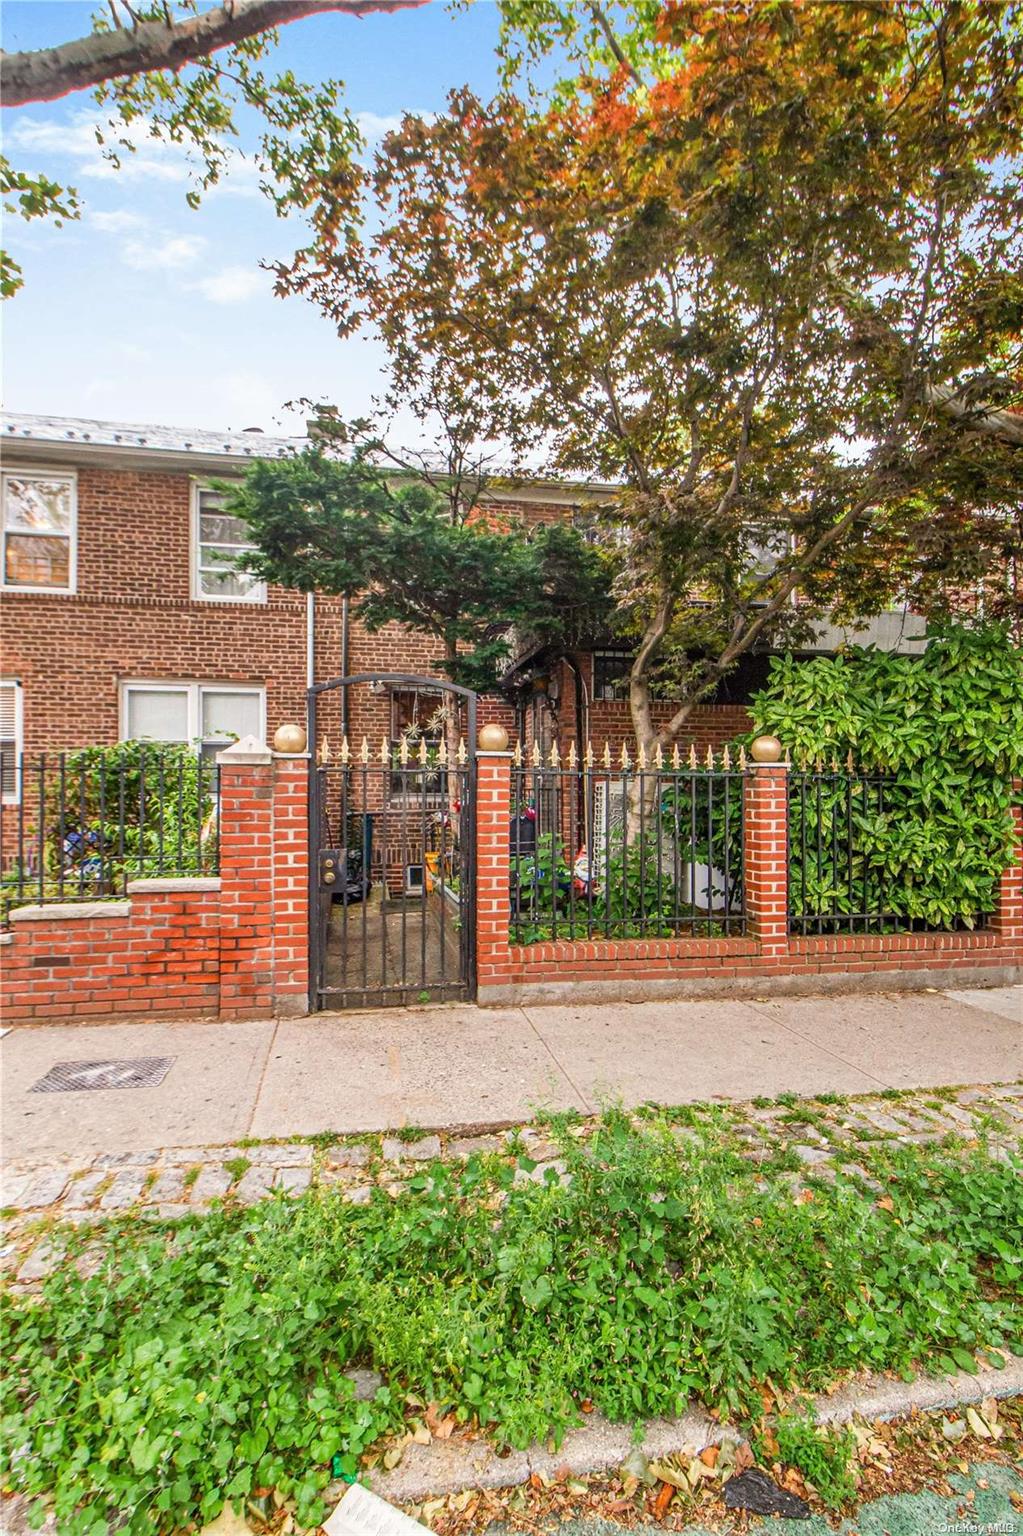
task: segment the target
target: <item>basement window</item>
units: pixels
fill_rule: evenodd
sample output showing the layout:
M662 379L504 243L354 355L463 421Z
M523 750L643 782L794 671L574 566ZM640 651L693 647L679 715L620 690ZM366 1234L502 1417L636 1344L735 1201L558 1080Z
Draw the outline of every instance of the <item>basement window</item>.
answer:
M17 804L21 796L21 774L23 743L23 724L22 691L20 683L12 681L0 681L0 788L3 804Z
M197 742L204 756L211 758L234 741L252 735L262 742L265 738L265 689L216 683L190 683L127 682L121 688L121 739L171 743Z

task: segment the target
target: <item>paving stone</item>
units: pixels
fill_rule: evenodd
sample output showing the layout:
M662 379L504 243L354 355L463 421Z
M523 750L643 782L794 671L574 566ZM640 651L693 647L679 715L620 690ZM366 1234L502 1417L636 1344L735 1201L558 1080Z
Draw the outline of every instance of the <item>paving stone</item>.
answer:
M233 1182L232 1176L227 1170L219 1167L205 1167L192 1187L190 1198L193 1205L225 1197Z
M791 1146L790 1150L797 1156L802 1163L816 1168L820 1165L829 1163L833 1154L832 1150L826 1147L814 1146L803 1143L798 1143Z
M97 1168L148 1167L161 1160L161 1155L159 1151L153 1150L101 1154L94 1159L92 1166Z
M311 1180L311 1169L304 1167L284 1167L277 1170L274 1180L274 1189L284 1189L288 1194L297 1195L304 1193L309 1187Z
M882 1185L870 1175L868 1171L859 1163L842 1163L841 1169L842 1174L848 1178L856 1177L869 1188L874 1191L878 1192L882 1189Z
M252 1204L270 1193L273 1180L273 1169L269 1167L260 1167L252 1166L244 1173L235 1190L235 1198L243 1204Z
M179 1166L162 1169L146 1194L147 1201L158 1203L183 1201L185 1197L185 1188L184 1183L185 1169Z
M571 1176L567 1172L565 1161L559 1158L544 1162L538 1162L534 1168L529 1170L520 1167L515 1170L513 1181L514 1185L522 1185L528 1183L543 1185L547 1183L547 1173L552 1170L557 1176L557 1182L565 1186L571 1183Z
M140 1199L147 1175L141 1169L125 1168L115 1173L110 1186L100 1199L100 1207L105 1210L114 1210L125 1209L133 1205Z
M506 1145L502 1138L496 1135L483 1135L474 1137L456 1138L447 1144L447 1154L451 1157L464 1160L474 1156L500 1152L506 1150Z
M392 1161L426 1162L440 1157L442 1153L440 1138L436 1135L430 1135L413 1142L407 1142L395 1137L385 1137L382 1144L383 1157Z
M353 1368L341 1373L352 1382L355 1388L355 1401L372 1401L376 1393L384 1384L383 1377L377 1372L362 1368Z
M161 1204L152 1208L153 1213L161 1219L170 1220L177 1220L194 1213L194 1209L187 1204L171 1202Z
M365 1184L347 1190L345 1197L348 1203L361 1206L370 1204L372 1194L372 1186Z
M199 1146L194 1146L183 1148L167 1148L162 1155L162 1161L167 1164L180 1165L186 1167L203 1164L220 1157L222 1153L226 1154L223 1148Z
M63 1201L64 1210L85 1208L91 1205L111 1176L109 1172L102 1170L88 1173L79 1179L74 1179L70 1182Z
M43 1170L33 1176L17 1203L20 1209L34 1209L49 1206L59 1199L68 1182L69 1175L66 1169Z
M240 1154L246 1156L253 1165L290 1166L310 1165L312 1161L313 1149L311 1145L297 1143L284 1146L251 1147Z
M353 1144L333 1146L325 1150L325 1161L329 1166L340 1168L344 1167L357 1168L365 1167L370 1161L370 1149L365 1143L353 1143Z
M31 1283L43 1279L52 1272L62 1257L62 1251L44 1240L37 1244L18 1270L18 1280L23 1283Z

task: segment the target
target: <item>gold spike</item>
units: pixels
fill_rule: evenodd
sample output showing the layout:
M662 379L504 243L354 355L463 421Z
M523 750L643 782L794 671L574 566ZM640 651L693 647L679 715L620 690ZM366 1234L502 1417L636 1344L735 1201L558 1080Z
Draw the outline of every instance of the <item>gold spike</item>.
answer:
M361 745L359 755L361 763L368 764L370 757L370 751L367 738L364 735Z
M428 750L425 737L421 737L418 754L418 761L420 766L426 767L428 762Z
M446 734L442 734L438 749L438 763L442 766L446 766L449 759Z
M555 769L560 768L560 758L559 747L555 740L550 748L549 759L550 766Z
M456 760L459 766L464 766L467 760L467 753L464 741L460 736L458 743L456 754Z
M390 751L390 746L387 736L381 737L380 759L381 763L385 765L389 763L391 754Z
M594 765L594 756L592 744L589 740L586 746L584 761L586 768L591 770Z
M850 774L854 774L854 760L852 752L850 748L847 754L846 763L847 772Z
M653 758L653 765L656 771L662 771L664 764L664 756L662 748L659 742L655 746Z
M838 766L839 768L837 757L833 754L831 758L831 770L833 774L838 774Z
M727 772L731 767L731 756L727 742L722 750L722 768Z
M637 760L637 766L641 772L646 770L648 765L646 751L644 744L640 743L638 747Z
M523 763L523 752L521 740L516 740L513 755L513 763L515 767L521 767Z
M824 760L822 755L818 754L815 764L815 770L818 775L823 773L824 769Z
M409 759L409 749L407 736L402 734L399 745L399 762L402 767L407 766Z
M318 754L320 763L325 764L330 761L331 751L328 739L324 736Z
M609 743L606 739L602 758L603 766L608 770L612 765L611 752Z
M346 734L342 739L340 754L340 760L343 765L347 766L350 760L351 755L349 742Z
M677 740L673 745L671 757L671 766L674 771L678 771L681 766L681 754Z
M567 762L569 769L574 770L578 767L578 757L574 740L570 744L568 753Z
M688 766L691 770L695 770L698 766L698 761L695 746L695 744L691 744L689 749L688 758Z
M715 764L714 761L714 753L712 747L708 744L705 760L705 767L709 770L713 770Z
M745 771L747 767L747 756L744 744L740 745L738 756L738 766L741 771Z
M627 744L623 743L621 751L621 767L624 771L631 767L631 761L628 750Z
M532 765L535 767L542 767L542 757L538 741L534 739L531 756Z

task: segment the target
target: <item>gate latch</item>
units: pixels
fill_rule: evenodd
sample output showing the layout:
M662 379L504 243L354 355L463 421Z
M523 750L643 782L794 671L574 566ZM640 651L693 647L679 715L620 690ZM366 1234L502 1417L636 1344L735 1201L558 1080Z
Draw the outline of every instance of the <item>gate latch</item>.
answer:
M321 887L328 889L336 884L342 858L342 849L320 849L319 878Z

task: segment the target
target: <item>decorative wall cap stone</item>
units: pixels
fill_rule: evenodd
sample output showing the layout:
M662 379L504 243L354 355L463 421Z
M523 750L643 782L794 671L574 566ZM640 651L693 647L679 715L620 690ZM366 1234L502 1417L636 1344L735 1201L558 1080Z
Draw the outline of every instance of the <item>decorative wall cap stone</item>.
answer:
M126 888L129 896L145 893L206 892L220 891L221 881L219 877L155 877L134 880L129 882Z
M244 737L218 753L216 758L217 764L225 766L269 765L274 758L269 748L254 735Z
M127 917L131 914L131 900L111 900L113 901L69 902L19 907L11 910L8 919L13 923L30 921L66 921L70 919L105 919Z

